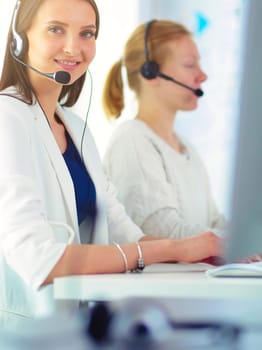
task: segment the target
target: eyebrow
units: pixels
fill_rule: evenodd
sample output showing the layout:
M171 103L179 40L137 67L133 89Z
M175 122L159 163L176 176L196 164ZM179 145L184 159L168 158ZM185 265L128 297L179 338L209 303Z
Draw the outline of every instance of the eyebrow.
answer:
M50 20L52 21L47 21L46 24L54 24L61 25L67 27L68 25L69 24L56 20ZM97 29L96 26L97 25L91 24L90 25L82 26L81 29L91 29L95 30Z

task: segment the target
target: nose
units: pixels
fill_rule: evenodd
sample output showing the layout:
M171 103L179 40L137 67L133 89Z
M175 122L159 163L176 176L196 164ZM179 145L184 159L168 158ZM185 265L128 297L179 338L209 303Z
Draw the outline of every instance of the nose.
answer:
M71 34L68 34L65 41L63 49L64 53L71 56L74 56L80 53L81 51L80 44L77 37Z
M199 78L198 78L201 83L207 80L208 77L206 73L200 68L199 71Z

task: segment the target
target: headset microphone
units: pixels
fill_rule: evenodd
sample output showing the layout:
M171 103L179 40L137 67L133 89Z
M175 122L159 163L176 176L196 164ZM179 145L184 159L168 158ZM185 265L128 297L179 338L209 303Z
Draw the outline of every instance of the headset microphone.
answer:
M42 72L37 69L26 63L21 59L24 55L27 50L28 46L28 42L25 33L18 33L16 30L16 24L18 12L21 4L21 0L18 0L15 7L13 16L12 25L12 33L13 37L10 46L10 52L13 58L18 62L24 66L31 69L37 73L41 75L49 78L61 84L66 84L70 82L71 77L69 73L65 71L60 71L52 73L46 73Z
M198 97L199 97L203 96L204 92L200 89L195 89L185 84L180 82L169 76L163 73L159 72L157 76L158 76L166 80L171 81L181 86L190 90Z
M160 71L159 66L156 62L149 59L148 40L148 38L149 30L152 24L155 20L151 20L153 21L148 22L146 26L144 40L144 48L146 61L142 66L140 70L141 75L145 78L149 80L154 79L157 77L160 77L164 79L172 82L192 91L197 97L200 97L204 95L204 92L200 89L195 89L183 83L178 81L171 77L165 74Z
M10 51L13 58L18 62L24 66L32 70L41 75L49 78L61 84L66 84L70 82L71 76L68 72L64 71L60 71L52 73L46 73L42 72L28 64L24 62L14 55L12 48L10 48Z

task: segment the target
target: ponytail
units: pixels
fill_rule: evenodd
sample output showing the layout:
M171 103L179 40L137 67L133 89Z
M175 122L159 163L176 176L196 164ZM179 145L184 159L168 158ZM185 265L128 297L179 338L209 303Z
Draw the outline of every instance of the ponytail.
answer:
M108 119L115 119L120 117L121 113L124 108L124 95L123 88L122 71L121 73L122 66L122 62L123 61L119 60L112 66L108 74L104 85L102 98L103 108L106 115Z

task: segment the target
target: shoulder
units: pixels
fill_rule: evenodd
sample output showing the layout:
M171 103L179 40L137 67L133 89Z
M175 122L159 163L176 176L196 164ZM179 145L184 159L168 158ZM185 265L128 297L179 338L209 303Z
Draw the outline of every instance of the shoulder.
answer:
M124 145L128 143L129 145L131 144L135 144L143 142L148 139L150 138L150 132L148 127L141 121L134 119L135 120L130 120L123 122L115 128L111 136L111 138L109 144L111 145L118 144L118 145L122 144Z
M8 107L11 109L15 107L16 109L18 105L22 107L23 106L29 106L28 103L25 102L22 97L19 93L15 87L10 87L1 91L0 92L0 100L1 106Z
M33 117L33 106L25 102L19 94L14 88L9 88L0 92L0 108L1 112L0 115L0 119L1 125L6 127L14 125L19 126L23 125L28 129L28 123L31 123L33 120L32 115Z
M141 163L146 164L151 161L159 160L159 150L160 146L158 145L159 141L155 134L146 126L146 124L139 120L131 120L120 124L113 133L109 141L104 155L103 160L105 164L110 162L123 160L126 164L132 162L136 164Z

